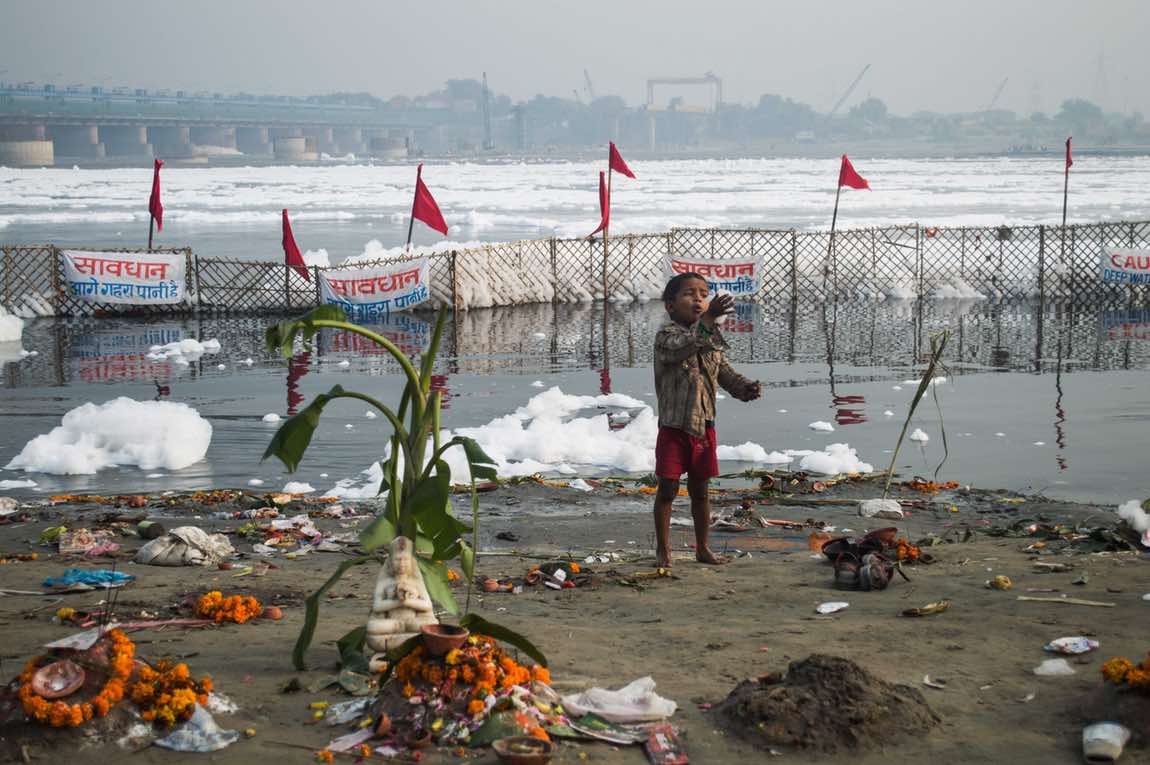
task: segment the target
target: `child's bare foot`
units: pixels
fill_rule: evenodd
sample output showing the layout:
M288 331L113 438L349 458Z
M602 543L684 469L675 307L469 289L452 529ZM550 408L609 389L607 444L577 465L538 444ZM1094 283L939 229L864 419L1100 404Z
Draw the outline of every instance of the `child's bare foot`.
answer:
M701 563L711 565L721 565L729 563L730 559L726 556L716 555L708 548L703 547L696 552L696 560Z

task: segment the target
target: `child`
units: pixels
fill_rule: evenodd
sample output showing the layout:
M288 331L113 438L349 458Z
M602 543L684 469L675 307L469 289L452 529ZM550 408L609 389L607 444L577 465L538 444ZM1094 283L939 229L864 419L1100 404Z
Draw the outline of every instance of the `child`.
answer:
M656 448L656 473L658 484L654 507L657 544L656 566L667 567L671 564L669 536L672 502L677 495L682 474L686 472L696 539L696 559L701 563L720 564L728 561L710 550L708 543L710 512L708 489L709 479L718 475L717 444L714 426L717 384L741 401L753 401L761 396L761 385L736 373L725 360L723 352L727 347L717 326L717 319L733 310L733 299L728 295L720 295L708 301L708 282L699 274L691 272L674 276L665 287L663 300L671 321L660 330L655 341L655 382L658 405L659 427Z

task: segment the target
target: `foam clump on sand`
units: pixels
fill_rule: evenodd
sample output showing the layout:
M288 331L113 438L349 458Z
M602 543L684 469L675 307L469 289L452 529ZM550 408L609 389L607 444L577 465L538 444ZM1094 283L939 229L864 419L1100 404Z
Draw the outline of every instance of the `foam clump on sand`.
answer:
M651 407L639 400L623 394L584 396L564 394L560 388L554 387L531 398L524 406L485 425L442 432L443 443L456 435L474 439L492 459L501 478L546 473L572 474L577 472L616 471L646 474L654 470L658 421ZM800 456L805 461L802 469L828 474L872 471L871 466L859 461L854 451L844 444L833 444L824 451L768 451L758 444L747 442L738 446L718 446L720 460L768 464L785 464ZM348 499L363 499L377 496L383 473L377 462L357 477L342 480L324 495ZM463 449L454 447L443 454L455 483L466 483L470 477ZM610 428L611 417L626 412L630 417L624 428Z
M194 409L182 403L149 401L143 402L121 397L102 404L86 403L67 412L58 427L29 441L6 468L65 475L94 474L105 468L119 466L136 466L145 470L165 469L176 470L195 464L206 455L212 436L212 425Z
M146 356L149 361L162 361L169 360L179 364L189 364L200 359L203 355L219 353L221 346L219 341L214 338L200 342L190 337L182 340L163 345L152 346Z
M800 470L827 475L873 472L873 466L858 459L856 450L844 443L834 443L828 445L824 451L805 452L789 452L797 456L802 456L799 466Z

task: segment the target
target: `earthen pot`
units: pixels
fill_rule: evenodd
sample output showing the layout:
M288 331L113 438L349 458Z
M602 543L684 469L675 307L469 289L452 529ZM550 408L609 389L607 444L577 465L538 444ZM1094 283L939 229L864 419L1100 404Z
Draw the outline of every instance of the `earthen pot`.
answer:
M442 656L454 649L460 648L465 642L470 634L468 630L459 626L440 624L422 625L421 630L423 642L428 654L432 656Z
M85 670L79 665L69 660L61 660L46 665L35 672L31 680L32 689L39 695L46 699L56 699L68 696L75 692L84 684L86 675Z
M529 736L515 736L496 740L491 744L500 761L509 765L542 765L550 761L554 746L551 742Z

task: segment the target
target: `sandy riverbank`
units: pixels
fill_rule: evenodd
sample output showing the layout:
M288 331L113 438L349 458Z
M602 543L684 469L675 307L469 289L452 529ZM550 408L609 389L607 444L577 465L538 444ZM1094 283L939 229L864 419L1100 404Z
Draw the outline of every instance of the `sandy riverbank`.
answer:
M480 599L478 612L530 635L549 655L555 687L565 692L593 685L616 686L650 673L662 694L680 704L674 722L684 730L693 763L718 763L764 758L764 753L722 730L704 707L721 701L736 684L817 652L850 658L882 679L918 687L942 722L929 735L893 742L883 751L839 755L833 761L864 763L928 757L937 762L1079 762L1083 708L1101 685L1099 666L1112 655L1140 658L1148 648L1150 560L1139 552L1092 552L1074 545L1041 559L1071 564L1066 573L1038 573L1031 539L988 534L1025 517L1114 526L1113 508L1060 503L993 492L961 492L933 496L904 492L901 498L924 500L898 528L912 539L973 530L971 540L932 547L936 564L911 568L910 583L896 579L886 592L843 592L833 589L830 566L813 558L805 543L809 529L757 528L747 532L714 534L716 548L749 553L720 568L690 563L690 527L676 526L672 533L679 554L673 579L643 580L641 589L619 584L630 572L650 570L649 497L601 488L590 493L525 484L482 494L483 575L517 577L542 558L615 551L622 560L588 566L600 576L592 586L562 591L528 587L522 594L489 594ZM277 555L265 576L236 578L236 569L120 566L139 578L119 594L119 617L136 618L142 612L175 616L174 606L209 589L248 593L284 607L285 619L199 630L135 632L142 653L182 657L240 706L238 714L217 718L229 729L255 728L258 734L214 755L212 762L243 763L268 759L305 763L330 739L333 729L310 725L309 701L345 699L333 690L284 694L279 689L294 676L306 687L334 669L334 640L366 617L376 571L367 566L354 568L325 601L309 672L294 673L288 656L302 619L302 599L328 576L344 554L316 552L293 561ZM28 520L0 526L0 550L7 554L41 550L39 560L0 567L3 589L34 590L71 563L28 543L53 524L96 526L106 513L140 514L141 510L78 503L35 509ZM50 619L58 606L92 609L104 595L0 596L4 673L13 676L39 645L74 631ZM801 521L813 518L857 533L889 523L863 520L850 505L755 506L762 517ZM1100 651L1070 660L1078 673L1071 677L1037 678L1031 670L1046 658L1043 643L1069 635L1088 635L1101 642ZM562 744L556 762L644 763L643 750L580 742ZM49 747L41 737L29 742L33 761L57 760L83 745L70 735ZM1033 597L1067 596L1115 604L1110 608L1018 601L1028 588L1058 591ZM953 602L949 612L919 619L901 617L901 610L946 598ZM178 762L195 758L152 748L132 756L134 762ZM19 752L20 729L0 729L4 757ZM815 614L818 602L848 600L851 607L829 618ZM364 520L319 519L324 532L351 531ZM841 484L817 500L838 493L874 495L874 486ZM998 573L1014 580L1011 592L990 591L983 583ZM74 756L93 761L122 756L119 750L87 750ZM204 526L235 529L244 521L193 520ZM923 675L946 680L945 691L922 686ZM784 759L813 762L814 755L787 750ZM183 510L163 521L171 527L190 520ZM460 761L445 751L424 761ZM489 750L468 757L494 763ZM236 540L237 550L250 553L251 543ZM496 539L501 532L513 532L518 541ZM125 537L125 552L142 543ZM675 515L688 519L685 501ZM1086 572L1086 584L1071 584Z

